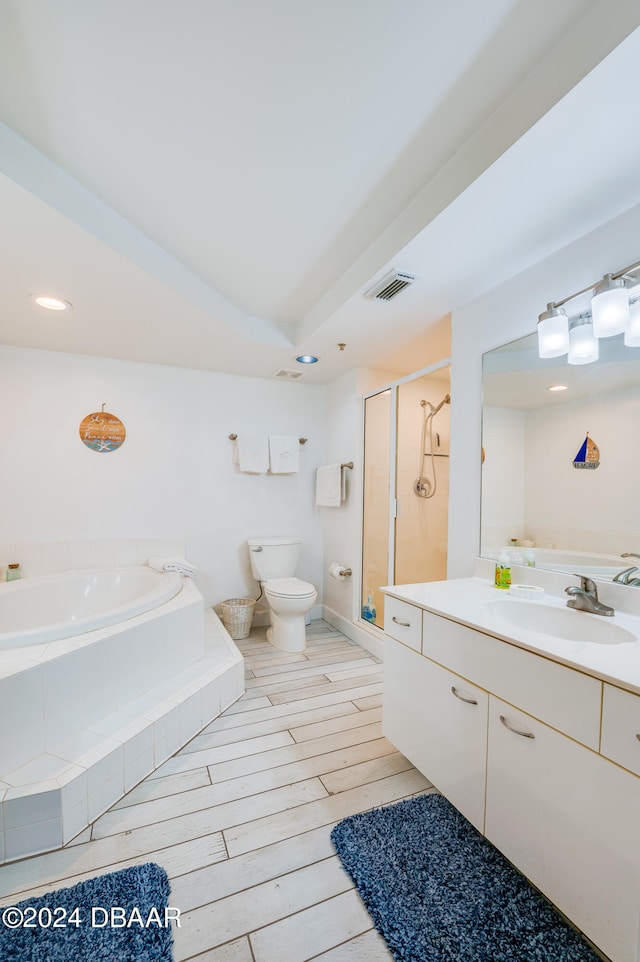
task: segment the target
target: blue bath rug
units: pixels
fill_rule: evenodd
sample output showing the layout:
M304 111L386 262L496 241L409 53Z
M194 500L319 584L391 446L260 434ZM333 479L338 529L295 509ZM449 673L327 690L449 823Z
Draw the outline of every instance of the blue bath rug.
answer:
M5 962L173 962L172 948L173 938L170 917L175 914L168 904L170 888L166 873L159 865L148 863L104 875L52 892L40 897L19 902L12 907L0 908L0 961Z
M368 911L397 962L601 962L580 935L565 922L557 912L442 795L422 795L403 802L347 818L335 826L330 836L346 871L351 876Z

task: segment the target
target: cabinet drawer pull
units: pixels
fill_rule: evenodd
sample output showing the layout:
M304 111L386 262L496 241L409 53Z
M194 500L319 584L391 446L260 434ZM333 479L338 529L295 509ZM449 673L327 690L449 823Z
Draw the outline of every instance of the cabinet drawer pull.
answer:
M464 702L473 705L477 705L478 703L476 699L468 698L465 697L460 694L455 687L456 686L451 686L451 691L455 697Z
M503 715L499 715L499 719L503 726L511 732L526 738L534 739L535 735L529 732L520 730L513 727L508 723Z
M396 617L394 615L391 620L396 624L403 627L410 627L411 625L409 622L401 621Z

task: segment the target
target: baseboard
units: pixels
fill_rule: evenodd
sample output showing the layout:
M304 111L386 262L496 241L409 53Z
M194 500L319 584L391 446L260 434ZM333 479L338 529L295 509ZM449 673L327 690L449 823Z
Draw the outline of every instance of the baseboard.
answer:
M351 640L358 644L380 660L384 659L383 633L376 628L366 629L361 627L325 605L322 610L322 617L330 624L339 630Z

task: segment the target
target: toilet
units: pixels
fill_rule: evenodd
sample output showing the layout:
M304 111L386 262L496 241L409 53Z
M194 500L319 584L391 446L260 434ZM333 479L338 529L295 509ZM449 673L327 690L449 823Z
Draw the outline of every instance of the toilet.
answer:
M270 609L271 625L267 632L267 638L274 647L287 652L302 652L306 647L305 618L316 601L317 591L313 585L294 577L300 550L300 539L282 538L272 538L252 539L248 541L250 562L253 575L261 584Z

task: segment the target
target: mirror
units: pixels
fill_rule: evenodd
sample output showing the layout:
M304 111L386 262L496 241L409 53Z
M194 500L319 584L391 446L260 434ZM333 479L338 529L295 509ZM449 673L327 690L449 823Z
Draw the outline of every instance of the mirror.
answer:
M640 560L620 558L622 552L640 552L640 500L638 495L640 474L640 348L624 347L622 335L600 340L600 359L592 364L568 365L566 357L539 359L536 333L486 353L483 357L483 382L481 538L480 554L494 559L504 547L513 552L512 563L525 563L570 573L577 571L605 580ZM588 435L592 461L581 449Z

